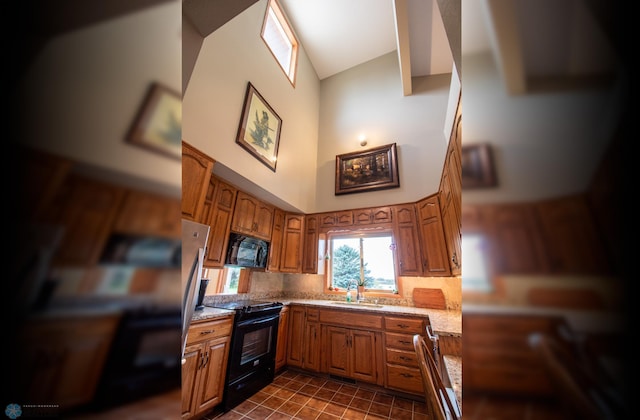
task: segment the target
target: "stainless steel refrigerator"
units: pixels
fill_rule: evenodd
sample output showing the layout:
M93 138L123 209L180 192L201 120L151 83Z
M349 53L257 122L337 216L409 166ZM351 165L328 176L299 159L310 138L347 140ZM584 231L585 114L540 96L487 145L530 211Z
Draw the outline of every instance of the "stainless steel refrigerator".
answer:
M203 263L210 227L207 225L183 219L182 224L182 267L181 271L182 279L182 335L181 358L183 362L186 340L188 331L197 301L201 280L203 276Z

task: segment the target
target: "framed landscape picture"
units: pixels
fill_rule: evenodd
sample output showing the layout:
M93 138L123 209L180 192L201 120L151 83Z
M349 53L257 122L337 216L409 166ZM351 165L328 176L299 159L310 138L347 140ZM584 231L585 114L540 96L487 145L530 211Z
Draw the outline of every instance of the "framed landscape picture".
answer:
M130 143L143 147L176 159L181 159L182 151L182 116L181 111L182 102L181 97L177 92L162 84L153 82L148 89L141 106L126 139Z
M399 187L400 183L398 174L397 151L396 143L376 147L365 151L342 154L336 156L335 195L379 190Z
M250 82L248 82L244 100L244 104L236 139L236 143L242 147L270 169L275 172L282 124L282 120L269 104Z

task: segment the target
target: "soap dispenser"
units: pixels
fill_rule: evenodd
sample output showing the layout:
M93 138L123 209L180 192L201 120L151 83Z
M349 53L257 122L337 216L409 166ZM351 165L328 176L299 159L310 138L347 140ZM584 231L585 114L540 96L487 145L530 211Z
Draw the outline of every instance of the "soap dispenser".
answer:
M347 288L346 299L347 302L351 302L352 300L352 293L350 289L351 288Z

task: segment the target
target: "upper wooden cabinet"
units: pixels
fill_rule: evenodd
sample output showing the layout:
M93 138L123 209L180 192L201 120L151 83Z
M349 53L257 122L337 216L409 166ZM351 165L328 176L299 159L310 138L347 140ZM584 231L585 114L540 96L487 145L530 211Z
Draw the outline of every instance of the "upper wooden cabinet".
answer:
M211 195L211 204L204 207L208 209L208 215L206 222L210 227L210 229L207 246L207 251L203 265L208 268L223 268L229 239L230 227L230 223L234 210L237 194L238 192L236 188L212 175L210 180L209 191L207 196Z
M189 144L183 141L182 146L182 218L198 222L205 222L202 215L206 196L213 167L215 162L213 159Z
M56 266L80 266L96 264L111 231L116 217L124 198L125 190L121 187L78 175L73 174L68 176L66 182L60 188L56 197L52 202L47 216L51 218L51 221L64 227L64 233L52 263Z
M307 215L305 218L305 230L303 250L302 272L307 273L314 274L318 272L318 262L319 258L318 251L319 231L318 223L318 216L314 215Z
M595 225L593 216L584 195L576 195L555 199L542 201L536 205L537 214L540 221L542 237L548 254L551 272L564 273L603 274L611 271L611 266L599 233Z
M439 191L440 210L443 224L447 251L448 255L450 274L456 276L461 275L461 243L462 239L461 228L461 187L462 183L461 164L461 105L459 102L455 121L448 147L440 184Z
M181 204L180 199L139 191L131 190L126 193L123 205L116 219L114 226L114 231L120 233L126 233L138 235L145 235L177 238L181 238Z
M417 227L415 209L414 204L403 204L392 207L394 221L393 226L395 241L396 262L398 266L396 271L399 276L421 276L423 273L420 243Z
M353 211L353 224L357 226L362 225L366 225L378 223L388 223L392 222L392 215L390 207L377 207L373 208L358 209Z
M305 216L302 214L286 213L284 221L284 227L282 239L282 246L279 271L286 273L302 273L302 261L304 238L304 234Z
M339 227L352 226L354 222L354 218L353 211L349 210L345 210L345 211L322 213L318 215L319 219L319 228L328 228Z
M267 271L274 272L278 272L280 267L280 262L283 240L283 235L285 219L285 212L277 207L274 212L274 217L271 240L269 249L269 253Z
M423 270L425 276L450 276L451 274L442 222L438 197L437 195L433 195L422 200L416 203L416 207L420 236L422 246Z
M269 204L265 203L246 193L239 191L237 196L235 209L231 226L231 230L269 241L271 240L271 236L275 207Z

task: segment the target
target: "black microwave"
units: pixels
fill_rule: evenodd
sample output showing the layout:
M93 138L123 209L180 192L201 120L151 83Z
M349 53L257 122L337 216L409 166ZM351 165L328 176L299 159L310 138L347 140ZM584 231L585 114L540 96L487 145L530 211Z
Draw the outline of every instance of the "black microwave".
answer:
M230 235L225 261L225 265L229 265L241 267L260 268L266 268L267 260L269 249L269 243L260 239L232 232Z

